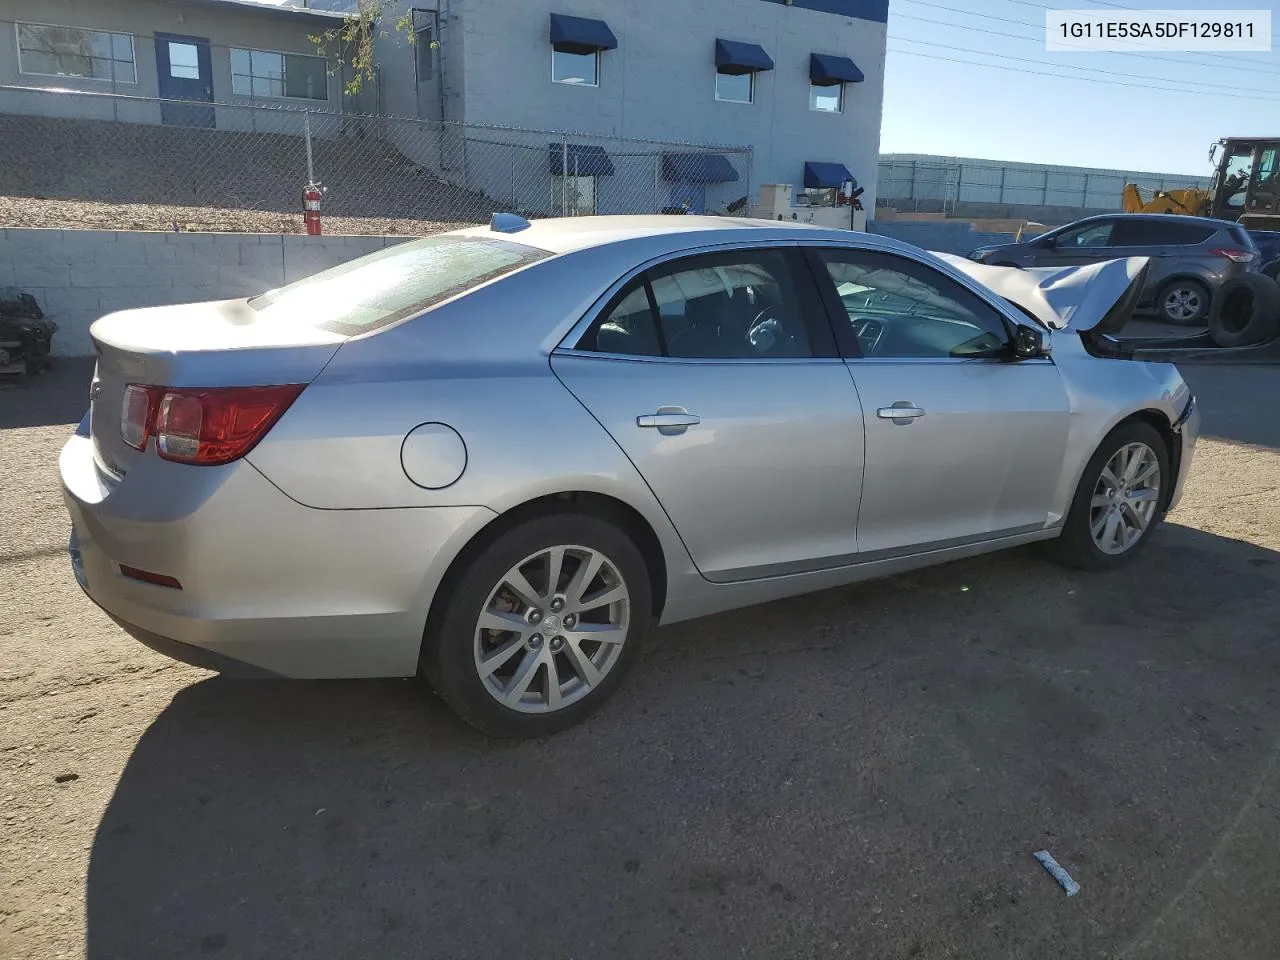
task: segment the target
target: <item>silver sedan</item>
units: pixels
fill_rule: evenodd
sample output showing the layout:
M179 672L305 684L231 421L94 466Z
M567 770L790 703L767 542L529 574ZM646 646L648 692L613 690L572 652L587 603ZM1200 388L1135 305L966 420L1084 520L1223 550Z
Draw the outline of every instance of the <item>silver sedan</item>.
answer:
M1131 559L1179 497L1199 427L1192 395L1173 366L1129 361L1106 333L1132 310L1146 267L1140 259L1042 271L988 267L867 235L771 222L685 216L580 218L534 222L496 215L493 224L405 243L248 300L124 311L101 318L90 331L98 354L89 414L60 454L74 571L86 594L133 636L175 658L224 671L307 678L423 675L462 718L495 735L540 736L580 720L613 693L655 626L1041 540L1075 566L1103 571Z

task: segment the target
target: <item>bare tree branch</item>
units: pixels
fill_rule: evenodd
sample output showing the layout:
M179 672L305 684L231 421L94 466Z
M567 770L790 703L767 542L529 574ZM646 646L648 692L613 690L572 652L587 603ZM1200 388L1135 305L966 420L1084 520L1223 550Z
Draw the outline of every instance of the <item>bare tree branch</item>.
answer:
M356 8L347 14L342 24L315 35L309 35L309 40L317 45L317 53L337 62L340 67L349 67L353 75L344 86L345 94L352 95L359 94L365 80L372 80L376 72L375 51L375 39L389 37L389 32L381 26L384 14L393 6L397 4L397 0L358 0ZM411 39L413 34L412 10L408 10L394 21L394 32ZM433 37L432 48L438 47L438 43Z

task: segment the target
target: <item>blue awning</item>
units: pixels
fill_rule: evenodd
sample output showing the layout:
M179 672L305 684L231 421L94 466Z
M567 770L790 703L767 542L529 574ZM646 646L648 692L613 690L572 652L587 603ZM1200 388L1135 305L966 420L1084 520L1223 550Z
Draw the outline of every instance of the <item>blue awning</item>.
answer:
M805 162L804 167L804 188L839 188L848 180L854 180L851 174L843 164L826 162Z
M712 153L664 153L662 157L662 178L667 181L690 183L732 182L739 180L739 174L726 156Z
M833 84L841 82L863 82L865 78L864 74L850 58L831 55L811 54L810 63L810 77L812 82L820 84Z
M599 50L615 49L618 45L617 39L604 21L552 13L550 17L550 40L552 45L567 52L587 53Z
M715 62L718 70L724 73L737 74L770 70L774 69L774 63L761 46L755 44L716 39L715 44Z
M568 176L612 176L615 171L610 158L603 146L570 143L566 145L561 142L551 142L549 146L550 174L555 175L563 175L567 151Z

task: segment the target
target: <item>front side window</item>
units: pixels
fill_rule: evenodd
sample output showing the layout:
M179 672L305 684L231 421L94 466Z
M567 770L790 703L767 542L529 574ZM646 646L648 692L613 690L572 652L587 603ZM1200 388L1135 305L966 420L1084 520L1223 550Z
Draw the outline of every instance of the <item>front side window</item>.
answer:
M840 82L827 84L811 82L810 87L810 109L819 112L839 113L843 111L844 95L844 83Z
M801 358L813 356L804 316L815 309L793 279L787 255L778 251L740 251L694 257L655 269L628 288L593 333L585 338L578 348L625 355L656 355L684 359L742 360Z
M599 50L593 50L589 52L575 52L560 48L552 47L552 78L554 82L583 86L598 86L599 58Z
M320 100L328 100L328 80L325 60L321 57L237 48L231 48L232 88L234 94L242 96Z
M848 320L848 327L840 332L847 345L853 336L862 357L895 359L950 358L969 359L995 356L1006 351L1010 338L1009 327L997 311L950 278L931 267L896 256L876 252L826 249L818 251Z
M44 24L17 23L20 72L24 74L86 78L127 83L137 83L133 35Z
M1104 223L1092 224L1066 231L1055 236L1055 245L1059 248L1071 249L1076 248L1104 247L1109 245L1114 224L1109 221Z
M754 90L754 72L738 73L728 73L717 71L716 77L715 98L720 101L743 103L752 103Z
M343 334L357 335L400 320L469 289L551 255L547 251L508 241L443 235L400 244L313 275L247 301L263 321L302 323Z
M592 176L571 176L552 175L553 194L552 198L553 206L552 212L554 216L587 216L596 214L596 178Z

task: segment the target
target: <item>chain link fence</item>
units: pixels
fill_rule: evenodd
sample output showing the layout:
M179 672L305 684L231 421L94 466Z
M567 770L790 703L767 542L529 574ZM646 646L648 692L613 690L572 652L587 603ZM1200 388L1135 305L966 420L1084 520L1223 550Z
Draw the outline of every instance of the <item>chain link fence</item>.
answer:
M746 210L752 173L750 148L652 141L310 110L264 104L191 102L29 87L0 86L0 226L130 230L186 230L302 233L302 190L313 181L324 186L323 231L333 234L423 234L487 221L494 211L510 211L533 217L672 212L730 214Z
M877 204L906 212L941 213L953 216L1016 216L1043 210L1054 210L1077 215L1120 211L1125 183L1136 183L1148 197L1156 191L1192 187L1208 187L1209 178L1142 173L982 161L882 158L878 171Z

